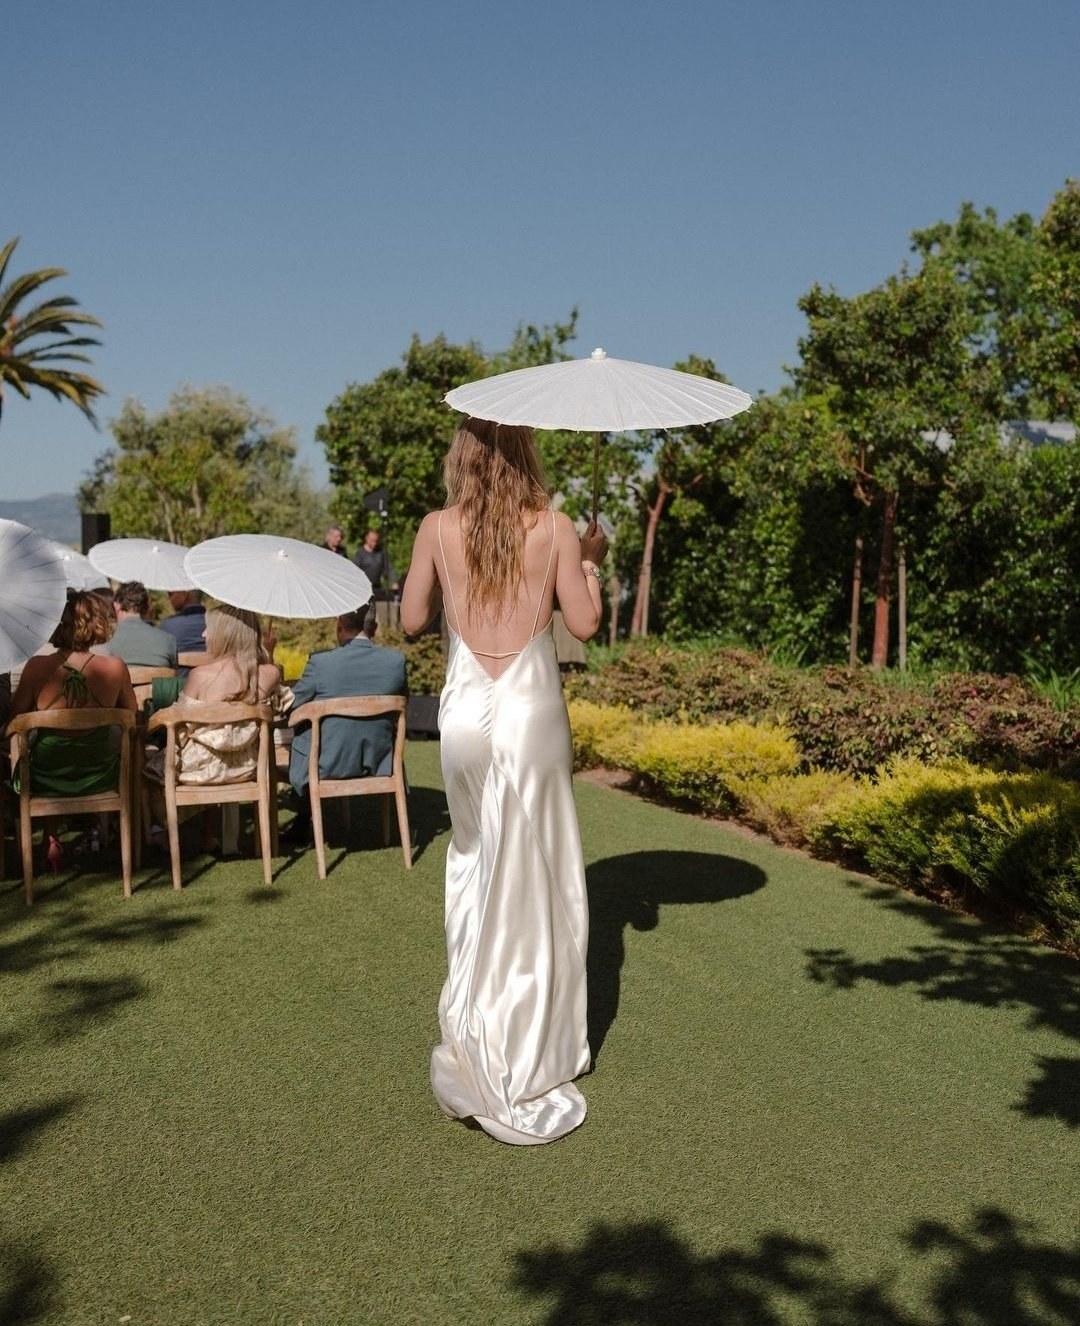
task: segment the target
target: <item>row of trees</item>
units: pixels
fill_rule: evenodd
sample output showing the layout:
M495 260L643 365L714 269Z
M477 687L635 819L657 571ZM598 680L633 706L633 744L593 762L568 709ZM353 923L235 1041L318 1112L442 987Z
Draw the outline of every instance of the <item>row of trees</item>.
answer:
M622 582L639 588L622 606L624 628L739 639L813 660L844 657L853 627L873 621L871 662L889 662L892 597L898 555L911 577L911 653L928 661L1000 668L1017 666L1032 653L1080 667L1080 579L1073 564L1077 445L1038 447L1001 429L1007 419L1076 419L1080 412L1080 184L1069 181L1038 224L1025 214L1003 221L966 203L956 219L913 233L911 261L873 290L849 298L816 285L799 301L808 325L789 384L731 421L702 428L606 439L603 510L616 530L616 563ZM185 543L237 528L277 530L318 539L325 517L324 501L295 462L295 439L231 391L183 388L157 416L131 401L112 424L115 445L100 457L80 493L82 506L110 511L118 534L155 533ZM418 519L441 500L440 465L455 419L441 401L450 388L485 375L566 358L576 330L576 309L563 324L520 327L504 351L414 337L401 362L365 384L350 385L329 407L317 432L330 464L334 511L354 541L367 521L373 492L384 495L387 538L394 561L404 566ZM79 373L35 382L32 375L59 371L18 351L37 328L62 333L50 357L82 359L75 347L94 343L66 325L96 321L56 299L8 323L0 354L0 378L65 393L87 412L100 387ZM588 514L591 438L581 433L539 433L538 440L560 501L573 517ZM0 290L6 308L57 273L49 270ZM715 363L692 355L680 368L719 378ZM649 568L657 585L650 621ZM0 253L0 275L13 246Z

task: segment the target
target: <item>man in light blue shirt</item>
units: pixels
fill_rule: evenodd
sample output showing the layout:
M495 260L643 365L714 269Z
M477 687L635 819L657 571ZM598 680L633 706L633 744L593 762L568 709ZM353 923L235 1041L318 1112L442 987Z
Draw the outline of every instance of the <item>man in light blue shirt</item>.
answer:
M172 635L149 623L150 601L148 591L141 582L129 581L119 585L114 593L113 604L118 625L108 643L102 647L101 652L120 658L130 666L177 667L177 642Z

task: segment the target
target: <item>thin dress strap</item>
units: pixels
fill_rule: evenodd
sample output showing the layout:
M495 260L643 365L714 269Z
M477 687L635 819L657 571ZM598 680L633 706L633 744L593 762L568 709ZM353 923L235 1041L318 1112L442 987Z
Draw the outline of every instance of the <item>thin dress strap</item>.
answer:
M544 599L544 591L547 585L552 563L555 539L555 511L551 509L551 541L549 549L549 558L538 596L537 608L530 636L530 640L536 636L541 609Z
M450 593L451 602L457 624L455 628L460 636L461 619L456 604L452 582L450 576L443 542L442 527L442 519L443 511L439 509L437 525L439 545L444 567L444 572Z

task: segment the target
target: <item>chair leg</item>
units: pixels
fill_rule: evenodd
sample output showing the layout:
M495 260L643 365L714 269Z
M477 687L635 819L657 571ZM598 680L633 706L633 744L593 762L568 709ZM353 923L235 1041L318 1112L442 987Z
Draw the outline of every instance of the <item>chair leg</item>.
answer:
M395 791L394 796L396 804L398 825L405 866L407 870L412 868L411 840L407 804L407 798L404 788L398 787Z
M119 828L122 872L123 892L124 898L132 898L132 830L131 817L128 806L122 802L121 808L119 812Z
M309 788L312 824L316 851L318 879L323 880L327 877L322 798L313 790Z
M258 822L258 831L263 865L264 883L268 888L271 884L273 876L272 857L274 836L271 819L271 809L269 795L259 797L257 806Z
M25 899L27 906L32 905L34 899L33 888L33 852L32 821L30 813L29 800L24 796L20 796L20 830Z
M182 889L182 879L179 834L178 809L175 801L166 795L166 814L173 888L178 891Z

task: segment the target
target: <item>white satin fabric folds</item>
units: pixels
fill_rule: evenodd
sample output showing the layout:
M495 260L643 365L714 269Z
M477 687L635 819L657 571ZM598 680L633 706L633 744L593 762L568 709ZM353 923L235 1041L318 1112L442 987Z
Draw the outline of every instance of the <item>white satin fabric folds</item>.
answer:
M513 1144L544 1143L565 1135L583 1121L587 1105L572 1080L588 1069L585 962L589 929L582 853L571 784L572 754L570 732L550 624L493 680L457 634L451 631L447 675L440 708L441 758L453 831L447 857L445 911L449 971L438 1006L442 1042L432 1053L431 1080L439 1105L451 1117L474 1118L491 1136Z

